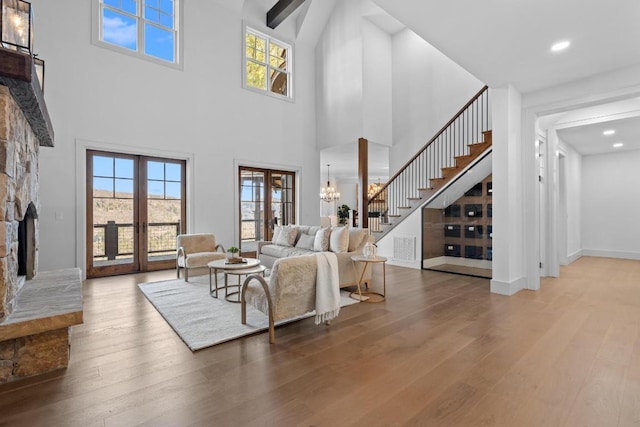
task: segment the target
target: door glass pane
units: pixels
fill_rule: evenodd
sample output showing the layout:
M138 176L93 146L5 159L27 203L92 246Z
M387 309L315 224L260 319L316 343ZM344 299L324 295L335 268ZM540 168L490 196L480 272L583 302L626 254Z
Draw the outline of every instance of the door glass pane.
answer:
M93 216L92 220L93 226L93 265L97 267L124 264L131 264L133 260L135 241L134 225L133 182L133 161L104 156L93 156Z
M175 258L176 250L176 237L180 233L182 209L181 179L182 175L182 163L177 163L158 161L147 161L147 192L148 196L147 205L147 257L148 261L170 260Z
M281 173L277 182L279 184L279 188L274 186L274 195L277 190L280 194L279 199L279 223L284 225L294 223L295 221L293 207L293 196L294 192L293 183L293 174L287 173ZM275 202L275 198L272 200Z
M265 177L263 172L241 169L240 186L241 234L241 252L252 252L256 250L256 241L265 239L264 194L264 187Z

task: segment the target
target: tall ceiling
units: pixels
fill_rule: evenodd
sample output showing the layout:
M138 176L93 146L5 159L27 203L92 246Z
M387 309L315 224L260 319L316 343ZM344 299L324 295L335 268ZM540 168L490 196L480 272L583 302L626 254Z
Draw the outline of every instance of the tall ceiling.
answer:
M637 45L640 40L640 2L633 0L595 1L573 0L543 0L535 1L513 0L463 0L447 1L425 0L372 0L379 6L490 87L500 87L510 83L522 94L617 69L640 64L640 50ZM568 40L572 44L566 51L555 53L550 51L551 45L560 40Z
M460 0L448 2L429 0L372 0L384 10L471 73L491 87L500 87L510 84L524 94L640 64L640 24L640 2L629 0L608 2L569 0L556 1L488 0L484 1ZM640 111L623 118L608 112L621 110L620 104L603 106L597 111L578 111L582 123L559 130L560 138L584 156L609 152L640 149ZM563 52L551 52L551 45L562 40L570 41L570 47ZM607 129L616 129L616 136L604 137L601 133ZM613 142L624 142L623 148L613 148Z
M524 94L640 64L640 0L616 0L612 2L573 0L552 1L494 0L479 1L475 0L438 1L434 0L372 0L379 8L372 5L363 11L363 16L392 35L406 26L490 87L502 87L509 84ZM563 140L585 155L613 151L609 139L602 137L602 129L612 127L605 119L561 129L559 134ZM306 32L306 40L313 43L313 38L319 37L335 1L306 0L312 5L302 18L305 23L314 19L313 31ZM640 136L640 119L612 117L619 129L617 138L625 141L624 150L640 148L634 141ZM340 165L344 163L345 153L336 148L321 155L322 167L333 162L332 174L347 178ZM570 41L570 47L562 52L551 52L552 44L562 40ZM260 3L267 11L276 0L246 0ZM297 25L301 29L301 18L294 14L289 20L298 20ZM373 169L381 176L384 170L377 166ZM374 150L374 155L385 155L384 150ZM371 160L379 166L380 158ZM348 147L341 150L354 150Z

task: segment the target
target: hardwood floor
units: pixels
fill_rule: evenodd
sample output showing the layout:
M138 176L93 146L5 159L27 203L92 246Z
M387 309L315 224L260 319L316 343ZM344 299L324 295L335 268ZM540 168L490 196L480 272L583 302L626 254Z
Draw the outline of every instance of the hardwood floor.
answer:
M276 329L276 343L270 346L265 333L191 353L136 287L136 283L174 278L174 271L89 280L85 286L85 323L72 330L71 363L67 370L0 386L0 425L33 426L124 426L141 424L159 426L212 425L336 426L340 425L531 426L627 426L640 425L640 261L593 258L583 258L562 270L560 279L544 279L541 291L522 291L510 298L489 293L489 280L387 266L387 301L375 304L357 304L343 309L330 327L316 326L311 318ZM381 284L380 276L374 278L374 288Z

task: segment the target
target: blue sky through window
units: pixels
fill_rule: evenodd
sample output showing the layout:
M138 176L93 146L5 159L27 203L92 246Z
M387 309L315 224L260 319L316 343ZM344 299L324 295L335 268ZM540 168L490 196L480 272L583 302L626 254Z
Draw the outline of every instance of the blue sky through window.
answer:
M181 165L173 163L169 163L153 161L147 161L147 190L150 197L155 198L164 198L177 199L181 198Z
M111 193L107 195L101 193L100 197L121 197L128 198L133 197L134 189L134 160L95 155L93 159L93 185L94 191L105 191ZM181 164L155 161L147 161L147 194L152 198L181 199L182 168Z
M141 46L144 46L144 54L158 58L172 63L176 62L175 53L175 46L176 40L175 25L174 0L140 0L140 10L136 0L101 0L105 6L102 10L102 40L109 43L134 51L139 51ZM138 25L143 25L143 40L138 40L139 34ZM139 22L143 15L145 21ZM139 10L145 12L139 14Z
M137 50L137 23L135 18L118 13L108 9L104 9L103 14L103 40L106 42L112 43L131 50Z

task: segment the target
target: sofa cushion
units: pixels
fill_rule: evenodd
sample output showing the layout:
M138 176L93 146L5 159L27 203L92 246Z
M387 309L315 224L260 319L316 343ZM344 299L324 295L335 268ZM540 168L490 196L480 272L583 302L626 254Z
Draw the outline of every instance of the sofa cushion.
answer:
M275 258L282 258L292 256L313 254L313 252L308 250L292 247L287 247L270 244L262 246L261 253Z
M283 226L281 229L277 239L275 242L276 245L289 247L294 246L298 236L298 228L294 226Z
M315 237L307 234L302 233L299 237L297 243L296 241L295 247L299 249L313 250Z
M275 226L271 242L275 245L277 241L282 230L282 226Z
M299 225L295 225L298 229L299 235L304 234L310 235L311 236L315 236L317 232L321 227L319 226Z
M314 238L314 243L313 250L318 252L329 251L331 227L325 227L319 229L316 234Z
M337 253L347 252L349 248L349 226L340 227L331 228L330 243L329 247L330 251Z
M182 256L178 261L178 264L188 268L201 267L205 267L208 263L212 261L226 258L225 254L221 252L200 252L189 254L186 260L186 265L184 265L184 260Z
M349 235L348 252L352 252L359 248L365 238L367 234L367 230L360 228L351 228L349 231Z

